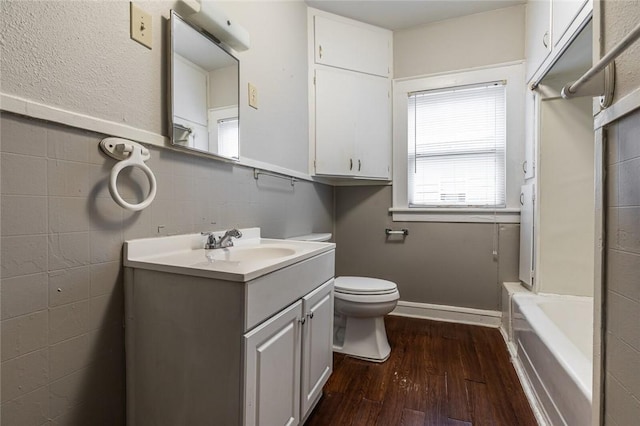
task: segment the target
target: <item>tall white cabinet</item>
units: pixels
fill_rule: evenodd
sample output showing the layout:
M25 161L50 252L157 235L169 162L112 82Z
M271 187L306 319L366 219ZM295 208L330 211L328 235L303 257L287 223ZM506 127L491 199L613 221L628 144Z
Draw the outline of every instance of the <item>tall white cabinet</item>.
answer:
M311 174L331 177L388 180L391 174L391 93L392 33L387 30L309 8L310 50L310 154Z

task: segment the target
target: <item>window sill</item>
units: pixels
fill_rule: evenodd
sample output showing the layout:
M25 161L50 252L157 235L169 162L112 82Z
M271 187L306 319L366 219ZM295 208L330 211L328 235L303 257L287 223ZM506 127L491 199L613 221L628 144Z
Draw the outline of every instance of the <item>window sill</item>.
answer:
M520 208L503 208L495 210L480 208L405 208L390 208L389 210L392 214L392 220L395 222L438 222L461 223L520 223Z

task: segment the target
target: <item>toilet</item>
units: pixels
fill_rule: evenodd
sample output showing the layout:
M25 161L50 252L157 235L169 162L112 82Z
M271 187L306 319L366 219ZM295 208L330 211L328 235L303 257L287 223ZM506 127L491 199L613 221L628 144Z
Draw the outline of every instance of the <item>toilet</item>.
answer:
M399 299L399 293L395 283L381 279L351 276L344 276L335 278L334 291L334 330L333 351L368 361L383 362L389 358L391 350L387 337L384 321L384 316L392 311L396 306ZM305 235L289 238L293 240L312 241L328 241L331 237L330 233Z

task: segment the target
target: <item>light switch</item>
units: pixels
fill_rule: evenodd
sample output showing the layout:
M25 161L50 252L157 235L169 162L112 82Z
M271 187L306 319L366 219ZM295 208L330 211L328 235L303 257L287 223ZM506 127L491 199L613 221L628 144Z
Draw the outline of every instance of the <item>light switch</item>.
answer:
M249 106L250 106L256 109L258 109L258 97L257 88L250 83L248 84L248 88Z
M143 10L132 2L130 2L130 28L131 38L152 50L152 24L151 15Z

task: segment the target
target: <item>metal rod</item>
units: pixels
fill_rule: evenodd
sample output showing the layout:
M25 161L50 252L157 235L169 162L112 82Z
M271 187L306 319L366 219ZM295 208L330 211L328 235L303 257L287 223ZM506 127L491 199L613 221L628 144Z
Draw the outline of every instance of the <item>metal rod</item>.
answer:
M409 232L408 229L402 228L404 229L398 230L393 230L389 228L385 228L385 233L387 236L392 235L400 235L407 236Z
M293 177L280 174L271 172L263 171L258 169L254 169L254 179L258 180L259 179L259 175L265 175L277 178L283 179L290 180L291 187L292 186L294 186L297 181L297 179Z
M640 23L634 29L617 44L590 69L580 78L567 88L568 95L574 94L585 84L604 69L609 63L615 59L640 37Z

